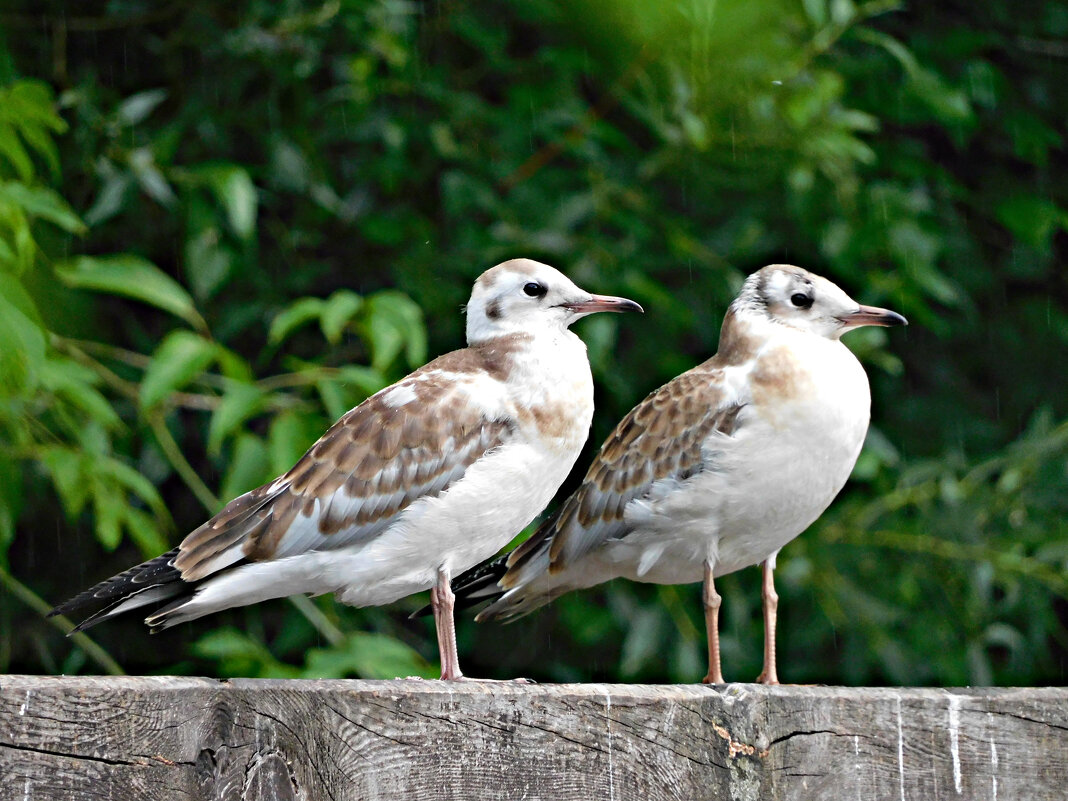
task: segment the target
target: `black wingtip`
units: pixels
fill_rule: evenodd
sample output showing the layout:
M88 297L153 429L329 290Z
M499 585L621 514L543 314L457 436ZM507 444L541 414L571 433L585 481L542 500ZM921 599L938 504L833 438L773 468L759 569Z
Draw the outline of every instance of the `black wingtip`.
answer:
M45 616L50 618L62 615L85 614L87 610L95 610L72 628L67 636L83 631L114 616L114 609L130 599L150 589L172 585L177 586L183 583L179 572L172 563L179 553L178 548L130 568L101 582L53 607Z

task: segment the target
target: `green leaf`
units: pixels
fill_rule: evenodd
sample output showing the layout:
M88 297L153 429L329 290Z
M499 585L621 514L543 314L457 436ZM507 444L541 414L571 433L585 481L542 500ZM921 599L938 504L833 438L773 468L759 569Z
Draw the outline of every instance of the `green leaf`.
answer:
M854 29L854 35L861 40L882 48L899 62L907 74L912 75L920 70L920 66L912 52L903 44L886 33L865 26L861 26Z
M358 392L352 393L355 399L361 400L375 393L390 383L383 373L373 369L356 365L350 365L338 368L338 373L345 384L355 387Z
M286 410L275 416L271 423L268 436L268 446L270 470L272 474L280 474L288 470L324 432L325 427L322 421L315 416L304 414L291 410Z
M337 419L354 406L350 401L350 395L340 381L325 378L315 383L322 402L329 416L333 419Z
M24 79L16 82L7 90L6 96L0 91L0 108L4 109L5 118L18 120L24 124L33 123L48 129L55 133L64 133L67 129L67 123L55 112L52 88L45 81Z
M934 71L921 67L910 75L911 79L906 85L920 101L924 103L939 121L946 126L970 126L974 121L975 115L971 104L965 92L948 84L944 78Z
M0 120L0 156L4 156L14 169L19 178L23 181L29 182L33 179L34 173L33 163L14 127L6 122Z
M138 547L145 559L151 558L167 550L169 546L166 538L160 529L158 519L135 507L127 506L124 512L124 525L129 537Z
M328 342L335 345L339 343L344 328L363 306L363 298L353 291L342 289L335 292L327 299L320 314L320 326Z
M92 205L84 214L85 223L91 227L104 222L110 219L121 211L132 183L128 174L116 170L105 178L99 193Z
M143 411L155 407L171 393L185 386L194 378L209 367L217 357L217 349L214 343L188 331L179 330L168 334L154 353L142 380L140 391L140 404Z
M320 317L325 302L319 298L307 297L297 300L284 310L276 315L271 324L268 336L268 340L272 345L276 345L288 338L294 330Z
M127 161L129 168L144 192L163 206L169 208L174 206L177 201L177 196L157 164L155 153L148 147L141 147L130 152Z
M133 298L154 306L177 316L202 332L206 332L207 325L197 311L190 295L181 285L150 262L140 257L128 254L109 256L81 256L61 263L57 268L57 274L68 286Z
M18 464L4 450L0 450L0 565L5 563L8 550L15 534L15 524L19 517L23 505L22 480L22 473L19 469Z
M414 675L431 678L439 674L436 667L432 666L416 651L396 638L380 633L356 632L347 637L339 646L330 648L313 648L308 651L305 667L301 672L301 678L345 678L353 675L368 679L389 679Z
M225 346L217 344L216 349L219 368L225 377L241 383L251 383L254 379L252 368L245 359Z
M41 367L40 376L42 386L72 406L78 409L109 430L119 430L123 428L122 420L108 401L94 386L100 380L93 371L65 357L53 357L45 360Z
M114 485L104 483L94 478L93 483L93 498L96 538L107 551L113 551L120 544L122 536L122 529L121 525L126 507L126 500L123 494L117 491Z
M25 307L23 298L14 292L11 297L0 293L0 385L18 392L26 392L36 386L46 353L45 331L21 310ZM8 282L0 288L11 289L14 285Z
M54 191L45 187L32 187L16 181L0 182L0 199L19 206L31 216L46 220L71 233L81 234L87 230L84 224L60 195Z
M274 658L266 647L246 634L231 627L227 627L210 632L195 643L193 649L198 656L218 662L219 674L266 678L296 678L300 675L297 669L282 663Z
M1016 237L1026 244L1044 249L1049 247L1054 233L1059 229L1068 228L1068 213L1048 199L1032 196L1015 196L1004 201L996 208L997 219Z
M219 405L213 413L209 427L207 448L210 455L216 455L220 453L223 441L247 420L261 410L266 396L264 392L253 384L235 384L228 388Z
M145 120L167 97L168 93L163 89L155 89L136 93L123 100L116 111L116 118L125 126L133 126Z
M203 180L225 210L230 227L239 238L246 240L251 238L255 230L257 203L256 189L247 171L242 167L232 164L217 164L198 168L193 172Z
M86 480L82 454L71 448L59 445L43 447L37 457L40 463L48 470L69 521L74 521L84 508L90 496L90 483Z
M156 487L135 469L112 457L98 458L94 469L100 475L113 479L116 484L133 493L150 507L158 518L162 520L169 520L169 513Z
M426 333L421 310L409 297L397 291L387 290L375 294L367 299L363 329L372 349L372 368L384 372L404 349L410 367L418 366L426 359Z
M23 125L20 129L20 134L29 147L43 158L47 163L53 177L59 178L61 172L60 168L59 153L52 135L43 127L35 125Z
M35 303L19 279L10 274L0 273L0 298L4 298L42 330L45 326Z
M806 15L815 28L823 27L827 23L828 15L827 0L802 0L802 5Z
M220 497L225 500L235 498L264 483L275 474L268 471L269 460L267 447L261 438L246 432L241 432L236 435L232 454L220 488Z
M10 241L13 248L14 256L13 272L20 275L24 274L32 268L37 258L39 251L37 244L33 236L28 216L19 208L10 215L9 224L11 228L11 236Z
M220 230L214 226L206 226L193 233L185 240L184 265L185 273L198 299L208 299L227 282L233 272L236 260L234 251L221 243Z

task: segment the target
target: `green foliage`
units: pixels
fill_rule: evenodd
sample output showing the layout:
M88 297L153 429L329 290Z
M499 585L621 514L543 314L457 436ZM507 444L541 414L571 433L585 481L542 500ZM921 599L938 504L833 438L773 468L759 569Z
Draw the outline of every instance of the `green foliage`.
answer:
M312 648L307 651L304 668L299 668L277 660L264 645L246 634L233 628L219 628L202 637L193 647L194 654L218 664L220 672L225 675L273 678L343 678L355 676L372 679L388 679L413 676L435 679L437 672L418 653L395 638L379 633L354 632L330 648Z
M49 270L50 253L43 245L42 223L48 223L69 235L84 233L85 226L62 197L50 188L38 184L34 161L20 143L25 142L54 172L58 172L57 150L51 135L67 128L54 112L51 91L36 82L19 82L0 91L8 106L0 116L0 137L7 137L9 143L0 147L17 176L0 184L0 216L8 224L0 255L0 438L5 454L3 465L5 491L0 496L0 566L6 566L17 523L26 505L22 496L23 472L35 466L50 479L70 523L91 511L96 539L107 551L118 547L124 528L145 552L154 552L166 543L161 532L170 520L164 502L153 484L115 454L116 438L124 432L123 422L99 388L106 378L56 347L58 339L48 326L26 282ZM143 271L156 269L145 263Z
M1060 379L1068 345L1068 292L1061 272L1068 225L1063 124L1068 88L1062 78L1068 7L1058 0L1024 11L998 0L968 6L845 0L489 2L434 6L384 0L276 4L258 0L239 7L123 4L84 11L93 28L53 38L54 12L27 4L15 21L41 16L0 46L21 78L0 86L0 551L15 573L52 601L73 591L68 565L85 564L85 584L171 543L225 500L286 470L335 417L400 374L462 341L460 306L479 271L514 254L544 259L595 290L633 296L648 309L644 319L595 318L581 324L599 386L591 450L640 396L713 351L722 311L747 271L772 261L795 261L832 277L865 301L897 308L913 323L906 332L859 331L846 339L872 375L874 427L851 484L825 517L780 555L782 676L797 681L956 683L1063 682L1068 642L1064 499L1068 402ZM696 589L617 583L561 600L507 632L464 624L459 633L468 673L576 679L693 680L703 674L704 638ZM229 675L383 675L427 672L408 644L433 657L432 631L396 610L354 610L271 605L193 624L174 650L102 630L108 648L128 647L130 669L215 671ZM729 678L753 678L760 668L758 574L751 570L723 579L725 668ZM0 667L36 670L64 664L71 646L0 593Z
M98 291L130 297L174 314L200 330L205 330L206 325L195 309L192 298L179 284L148 261L135 256L121 255L109 257L92 257L82 256L56 266L56 271L59 278L70 287Z

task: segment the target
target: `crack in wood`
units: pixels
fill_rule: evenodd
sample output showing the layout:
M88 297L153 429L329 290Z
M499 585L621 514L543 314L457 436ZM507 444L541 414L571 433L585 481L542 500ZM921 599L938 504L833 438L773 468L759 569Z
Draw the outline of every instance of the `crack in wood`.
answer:
M279 718L270 714L263 710L257 710L258 714L274 722L288 732L300 748L303 753L308 754L309 750L303 740L292 728ZM320 785L332 801L337 801L331 787L330 783L320 770L317 760L311 758L308 762L320 780Z
M118 766L126 766L147 767L150 763L142 761L127 760L51 750L44 748L5 742L0 741L0 749L4 749L39 754L47 756Z

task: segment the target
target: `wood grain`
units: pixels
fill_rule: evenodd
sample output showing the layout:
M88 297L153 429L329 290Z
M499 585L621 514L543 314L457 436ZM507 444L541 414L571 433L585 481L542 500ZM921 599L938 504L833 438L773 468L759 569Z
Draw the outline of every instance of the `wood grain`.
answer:
M300 681L0 676L0 798L27 801L54 799L236 799L302 801L481 799L552 799L793 801L976 799L1063 799L1068 796L1068 689L888 689L827 687L563 685L526 686L506 683L413 681Z

